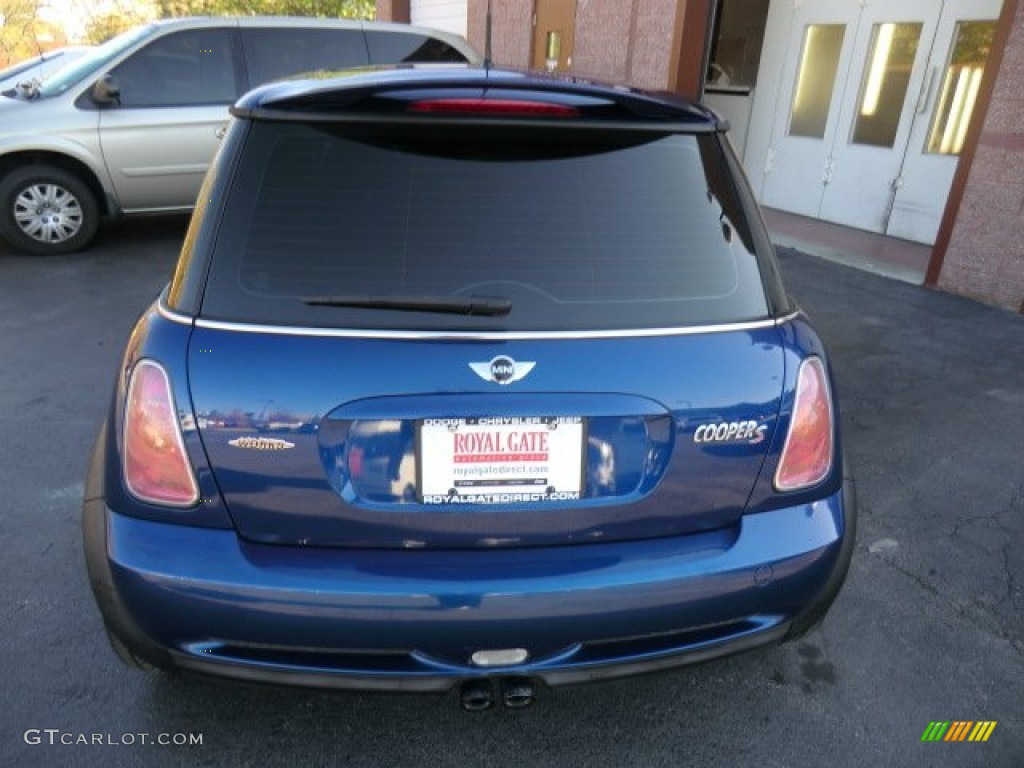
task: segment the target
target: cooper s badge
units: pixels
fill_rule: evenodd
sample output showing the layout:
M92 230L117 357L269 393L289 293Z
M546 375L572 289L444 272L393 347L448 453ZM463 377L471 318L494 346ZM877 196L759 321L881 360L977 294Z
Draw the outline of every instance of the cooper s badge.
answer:
M474 362L468 363L469 367L485 381L491 381L501 385L507 385L522 379L535 367L536 362L518 362L508 356L497 356L488 362Z
M739 421L702 424L695 430L693 439L695 443L715 443L744 442L751 445L761 443L765 438L767 426L752 420Z
M234 447L265 451L273 451L294 448L295 444L279 438L256 437L246 436L229 440L228 444Z

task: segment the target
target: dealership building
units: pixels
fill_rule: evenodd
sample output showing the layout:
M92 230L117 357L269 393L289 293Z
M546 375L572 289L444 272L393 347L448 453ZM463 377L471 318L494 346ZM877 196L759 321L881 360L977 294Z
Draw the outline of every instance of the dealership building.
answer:
M774 215L835 230L869 234L923 254L920 282L1024 313L1024 0L491 0L492 59L499 66L545 69L701 97L730 121L732 138L760 202ZM466 36L478 49L484 50L487 0L377 0L378 18L447 29Z

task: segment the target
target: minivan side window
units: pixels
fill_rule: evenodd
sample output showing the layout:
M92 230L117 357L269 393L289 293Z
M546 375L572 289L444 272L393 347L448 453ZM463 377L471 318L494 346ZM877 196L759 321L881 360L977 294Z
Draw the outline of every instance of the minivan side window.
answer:
M370 64L413 63L441 62L452 63L463 63L467 61L466 57L455 48L441 40L418 34L380 31L367 33L367 44L370 50Z
M173 33L160 38L140 50L117 66L111 73L120 92L120 104L122 108L143 108L230 104L238 97L232 48L232 32L226 29L196 29Z
M366 65L369 63L363 32L357 29L307 29L286 27L274 28L241 29L242 42L249 75L249 86L253 87L278 79L306 73L337 70Z

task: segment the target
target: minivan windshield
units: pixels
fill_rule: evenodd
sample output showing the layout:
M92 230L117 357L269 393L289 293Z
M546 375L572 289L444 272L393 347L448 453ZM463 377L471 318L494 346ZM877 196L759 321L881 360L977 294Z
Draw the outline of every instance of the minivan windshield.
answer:
M154 34L159 26L150 24L131 29L115 37L59 70L40 84L33 96L37 98L47 98L58 96L88 77L95 74L113 60L142 40Z
M18 62L0 71L0 82L13 78L40 65L47 59L47 55L43 55L35 56L29 59Z
M252 126L226 205L200 314L217 320L366 329L498 331L556 331L667 328L765 319L769 311L750 232L717 135L504 126L495 127L353 126L255 121Z

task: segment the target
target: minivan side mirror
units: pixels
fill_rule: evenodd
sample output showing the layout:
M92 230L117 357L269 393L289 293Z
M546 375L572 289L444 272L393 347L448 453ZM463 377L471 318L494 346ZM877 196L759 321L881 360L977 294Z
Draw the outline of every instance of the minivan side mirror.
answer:
M105 74L94 84L91 93L91 98L93 102L99 106L120 106L120 90L116 81L113 76L109 74Z

